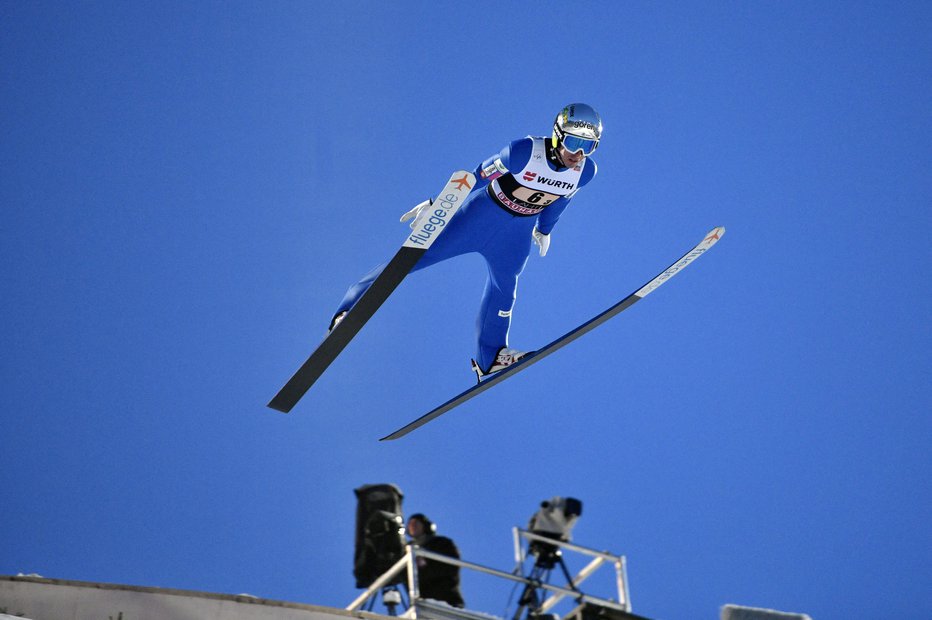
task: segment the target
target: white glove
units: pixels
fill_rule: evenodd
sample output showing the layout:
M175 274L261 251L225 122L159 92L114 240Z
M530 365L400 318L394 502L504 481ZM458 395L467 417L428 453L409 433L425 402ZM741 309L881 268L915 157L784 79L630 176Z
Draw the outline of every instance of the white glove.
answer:
M550 235L541 233L535 226L532 233L533 240L536 245L539 246L539 253L541 257L545 257L550 245Z
M400 221L405 222L412 219L410 226L414 230L417 221L423 211L432 205L432 199L427 199L410 210L400 217Z

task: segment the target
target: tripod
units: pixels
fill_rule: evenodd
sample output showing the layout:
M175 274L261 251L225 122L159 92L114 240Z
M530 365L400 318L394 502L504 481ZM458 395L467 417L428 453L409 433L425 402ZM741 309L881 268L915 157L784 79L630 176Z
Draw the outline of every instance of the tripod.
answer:
M581 593L576 587L563 560L561 551L557 547L540 543L532 543L530 550L537 558L527 578L531 582L526 584L518 601L518 607L512 620L520 620L524 610L528 609L528 619L539 616L544 594L540 584L549 583L550 575L554 567L559 565L567 581L568 587L574 591Z

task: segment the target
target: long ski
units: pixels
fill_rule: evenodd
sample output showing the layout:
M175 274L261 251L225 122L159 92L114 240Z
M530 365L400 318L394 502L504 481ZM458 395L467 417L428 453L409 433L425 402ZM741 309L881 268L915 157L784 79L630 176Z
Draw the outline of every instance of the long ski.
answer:
M642 287L602 313L538 350L527 355L518 362L504 370L498 372L424 415L381 439L381 441L394 440L404 436L467 401L527 368L604 323L628 308L663 284L712 247L725 232L725 227L716 227L707 234L699 244L690 250Z
M442 191L429 207L422 212L412 226L412 232L382 272L344 318L327 336L268 404L270 408L286 413L290 411L375 313L416 264L444 229L446 224L460 207L475 184L474 174L462 170L454 173Z

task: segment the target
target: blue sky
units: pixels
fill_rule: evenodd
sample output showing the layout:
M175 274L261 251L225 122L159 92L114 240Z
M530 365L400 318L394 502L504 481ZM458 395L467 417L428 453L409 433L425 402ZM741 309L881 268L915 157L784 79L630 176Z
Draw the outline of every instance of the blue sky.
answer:
M470 561L511 570L511 526L525 525L540 501L557 494L584 500L575 542L627 555L634 612L666 619L715 618L725 602L805 612L820 620L857 617L927 618L932 614L931 572L932 308L930 255L932 130L932 10L927 3L454 3L32 2L0 5L0 276L0 437L0 573L238 593L341 607L356 597L351 566L356 486L393 481L405 491L405 511L428 513ZM451 170L473 166L514 138L548 133L554 114L569 101L586 101L601 111L605 126L597 179L578 194L556 228L548 256L532 256L520 283L511 340L520 349L539 347L629 294L719 224L729 232L706 256L643 302L550 358L397 443L376 440L469 386L474 322L486 269L475 255L449 261L408 279L289 416L264 405L317 344L344 290L372 266L392 256L406 235L398 216L442 187ZM502 615L509 593L470 573L463 577L468 607Z

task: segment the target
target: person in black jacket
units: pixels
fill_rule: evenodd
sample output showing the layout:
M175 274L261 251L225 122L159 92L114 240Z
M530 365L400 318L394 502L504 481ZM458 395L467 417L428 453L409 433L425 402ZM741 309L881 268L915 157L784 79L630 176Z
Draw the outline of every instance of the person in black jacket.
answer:
M421 599L432 599L442 601L459 608L464 607L464 601L460 589L459 567L446 563L417 557L419 595ZM418 513L408 518L407 531L412 543L423 549L439 554L459 559L459 552L455 544L450 538L436 535L436 527L424 514Z

